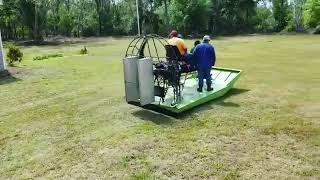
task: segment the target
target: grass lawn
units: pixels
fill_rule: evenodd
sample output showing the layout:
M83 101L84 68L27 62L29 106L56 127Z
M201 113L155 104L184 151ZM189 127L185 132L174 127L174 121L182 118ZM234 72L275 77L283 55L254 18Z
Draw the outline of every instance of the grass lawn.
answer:
M122 179L172 179L231 179L244 178L249 179L320 178L320 36L309 36L263 36L219 38L213 41L217 51L217 65L244 70L243 74L233 90L225 97L197 108L178 118L169 117L125 104L122 61L129 39L98 39L87 43L61 46L23 47L25 57L23 63L10 69L14 77L0 79L0 179L57 178ZM64 57L38 61L31 60L35 56L51 53L62 53ZM83 45L87 46L90 55L82 56L76 55ZM189 48L193 42L188 40Z

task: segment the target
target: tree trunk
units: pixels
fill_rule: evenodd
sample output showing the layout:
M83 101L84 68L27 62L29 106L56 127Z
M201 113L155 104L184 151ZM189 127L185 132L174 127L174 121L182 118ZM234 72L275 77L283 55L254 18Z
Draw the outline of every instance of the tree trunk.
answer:
M36 3L34 4L35 12L34 19L35 17L34 22L34 34L33 37L34 35L34 40L36 44L40 43L38 41L38 12Z
M164 4L165 8L164 6L165 10L165 24L168 25L169 24L168 20L169 22L168 15L168 4L167 0L164 0Z
M17 27L14 23L13 31L14 29L14 38L17 39L18 39L17 28Z
M66 2L67 4L66 6L67 8L68 13L70 10L70 0L67 0Z
M101 17L101 1L99 0L95 0L96 4L96 9L98 17L98 27L99 29L98 36L100 36L102 32L102 24L101 20L102 22Z
M25 34L24 31L25 33L24 25L22 25L22 39L25 39Z
M212 34L213 32L213 17L211 14L208 24L208 28L210 33Z

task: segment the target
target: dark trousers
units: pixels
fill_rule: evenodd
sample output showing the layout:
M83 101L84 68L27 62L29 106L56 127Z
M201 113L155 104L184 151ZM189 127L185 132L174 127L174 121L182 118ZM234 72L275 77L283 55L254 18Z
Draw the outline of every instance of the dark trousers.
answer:
M193 56L194 55L190 53L186 53L184 56L184 59L189 66L189 72L192 72L197 70L197 65L195 60Z
M199 88L202 89L203 87L203 82L205 78L206 80L207 87L211 87L212 82L211 73L211 68L198 68L198 74L199 84Z

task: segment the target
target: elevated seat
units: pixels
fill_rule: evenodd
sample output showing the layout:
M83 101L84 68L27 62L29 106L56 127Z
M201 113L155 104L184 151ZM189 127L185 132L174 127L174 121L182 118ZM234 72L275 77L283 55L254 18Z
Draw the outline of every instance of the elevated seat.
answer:
M197 70L195 69L197 68L192 68L185 57L181 55L179 50L177 46L170 45L166 45L165 47L166 51L166 55L167 59L168 62L177 61L180 66L181 70L181 73L189 73Z
M174 61L183 61L183 56L181 55L179 50L177 46L169 45L165 45L166 55L167 59L169 62Z

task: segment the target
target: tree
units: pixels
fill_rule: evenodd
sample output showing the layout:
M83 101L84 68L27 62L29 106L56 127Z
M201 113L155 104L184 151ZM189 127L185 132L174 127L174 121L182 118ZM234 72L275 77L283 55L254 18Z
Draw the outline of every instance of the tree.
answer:
M162 19L162 22L165 27L165 30L168 31L170 27L169 26L170 24L169 9L171 5L171 0L155 0L154 3L155 5L155 9L156 7L158 11L157 15L158 14L160 19Z
M72 14L70 11L70 7L66 6L61 6L59 10L59 15L60 13L58 24L60 34L67 36L70 36L72 32L74 25Z
M21 26L21 17L19 14L19 10L16 4L16 0L8 0L4 2L3 6L0 6L0 26L3 31L3 35L4 39L8 39L17 38L17 29L20 24Z
M255 19L255 29L259 32L265 33L272 32L274 29L276 25L276 23L272 13L271 9L265 6L259 6L261 7L257 7Z
M248 32L253 31L254 27L254 16L256 13L257 2L253 0L211 0L211 10L210 14L211 14L209 22L209 30L214 33L231 34L241 32Z
M43 36L47 21L47 17L48 5L46 1L42 0L18 0L20 14L21 14L23 24L30 29L30 32L34 32L29 35L34 39L35 43L39 43L43 40Z
M47 1L43 0L29 0L32 2L34 10L34 19L33 34L33 38L36 44L39 44L42 40L43 42L43 36L45 28L47 21L47 9L48 9L47 5Z
M294 26L295 30L296 31L298 32L303 30L303 9L305 2L305 0L292 0L292 5L293 13L292 22Z
M239 0L238 6L237 7L237 11L240 18L244 23L243 24L244 26L240 29L244 29L246 31L250 31L253 27L253 21L252 19L256 13L256 8L257 4L255 0Z
M304 16L304 21L307 26L312 28L318 26L316 25L320 25L320 0L307 0L304 7L305 11Z
M59 10L62 3L62 1L60 0L49 0L48 3L49 8L47 14L47 20L46 33L52 33L53 35L57 35L59 32L59 23L60 15Z
M139 5L140 25L143 33L155 33L163 35L167 35L170 29L175 29L187 34L202 34L207 33L224 34L250 33L256 31L263 32L282 31L284 28L298 31L303 29L304 26L312 28L319 24L319 0L138 0ZM136 1L132 0L4 0L4 6L0 7L0 25L5 39L13 39L27 36L32 39L37 43L41 42L45 36L51 35L78 36L102 36L115 34L116 35L132 35L137 33ZM271 1L274 6L269 6ZM288 2L292 2L289 6ZM265 6L261 6L264 2Z
M274 17L275 19L277 24L276 31L280 31L284 29L287 26L288 22L288 11L289 7L288 2L287 0L272 0L273 9Z
M206 0L174 0L172 6L171 4L170 13L170 24L178 29L178 30L183 31L186 33L191 33L192 31L196 32L207 31L207 25L210 7L210 1Z
M105 35L111 32L112 30L112 26L110 25L111 21L109 20L110 14L110 1L108 0L94 0L96 4L96 10L98 17L98 23L99 35Z

